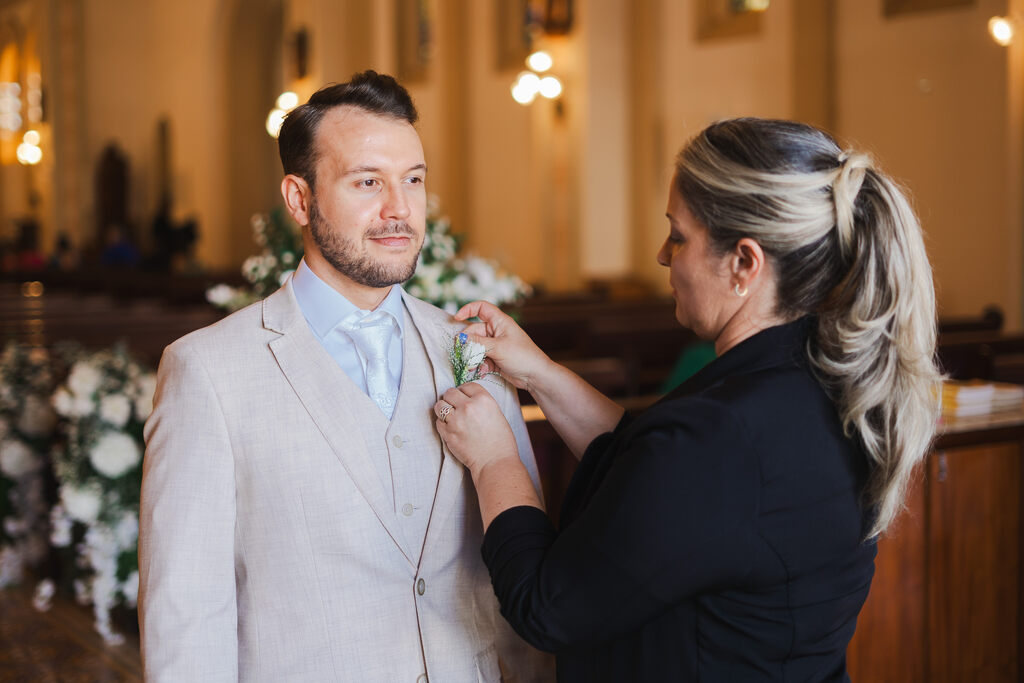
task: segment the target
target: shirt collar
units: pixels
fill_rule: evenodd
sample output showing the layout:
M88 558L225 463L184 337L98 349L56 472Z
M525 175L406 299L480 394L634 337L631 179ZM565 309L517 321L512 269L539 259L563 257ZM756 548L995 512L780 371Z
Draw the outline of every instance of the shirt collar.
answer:
M317 276L302 259L292 278L292 285L296 299L305 318L316 335L322 339L329 333L345 318L360 309L340 293ZM400 286L393 286L377 310L384 310L391 314L397 322L400 333L404 331L403 305Z

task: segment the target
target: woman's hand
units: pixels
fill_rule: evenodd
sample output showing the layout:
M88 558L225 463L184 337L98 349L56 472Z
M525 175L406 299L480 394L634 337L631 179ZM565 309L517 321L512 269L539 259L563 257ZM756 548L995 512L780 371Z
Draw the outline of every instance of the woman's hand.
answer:
M544 368L551 363L549 358L511 318L494 305L483 301L476 301L463 306L455 315L456 319L464 321L475 316L482 321L468 325L464 331L470 339L483 345L486 349L486 359L482 366L483 372L496 371L518 388L530 391L532 383L539 377L543 376Z
M487 390L475 382L469 382L460 386L449 389L434 406L437 430L455 457L466 466L475 477L489 463L510 457L518 461L518 451L514 435L498 404Z

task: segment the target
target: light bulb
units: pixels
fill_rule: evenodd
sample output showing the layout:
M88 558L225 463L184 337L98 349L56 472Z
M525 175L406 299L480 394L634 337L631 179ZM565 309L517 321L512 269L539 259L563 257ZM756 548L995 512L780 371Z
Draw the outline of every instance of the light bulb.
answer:
M269 112L266 121L266 129L269 135L276 139L278 136L285 117L286 112L281 109L275 108Z
M553 59L546 51L536 51L529 55L526 62L530 69L536 72L544 72L550 69L553 65Z
M276 107L287 112L296 107L299 103L298 96L295 92L289 91L285 91L276 99Z
M23 141L29 145L38 146L41 140L39 132L35 130L29 130L25 132L23 137Z
M22 143L17 147L16 156L19 162L24 165L34 165L40 163L42 156L42 151L40 147L26 143Z
M546 98L553 99L559 96L562 91L562 84L555 76L546 76L540 80L539 87L540 94Z
M512 95L515 101L523 105L530 104L535 98L537 94L537 90L524 87L521 83L517 82L511 88Z
M991 18L988 23L989 32L996 43L1002 46L1008 46L1012 41L1014 34L1014 27L1010 20L1004 17L995 16Z

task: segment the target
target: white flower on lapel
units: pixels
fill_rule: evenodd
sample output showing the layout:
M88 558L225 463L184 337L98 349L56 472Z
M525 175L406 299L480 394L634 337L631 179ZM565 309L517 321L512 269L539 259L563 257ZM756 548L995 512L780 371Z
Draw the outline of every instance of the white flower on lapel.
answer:
M452 366L453 375L456 386L482 378L487 373L482 373L480 367L485 358L486 350L483 345L469 340L467 334L461 332L453 337L449 352L449 356Z

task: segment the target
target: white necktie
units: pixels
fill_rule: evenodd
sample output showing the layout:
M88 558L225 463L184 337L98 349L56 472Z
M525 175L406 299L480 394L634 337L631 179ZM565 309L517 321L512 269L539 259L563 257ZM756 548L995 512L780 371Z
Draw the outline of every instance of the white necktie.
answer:
M388 369L388 351L396 323L394 317L386 311L378 310L359 318L362 312L358 311L344 320L340 326L352 339L365 363L364 368L368 395L388 418L392 417L398 393L398 383Z

